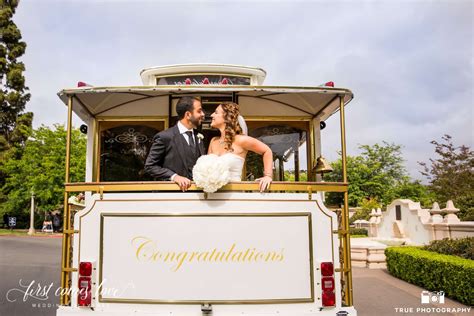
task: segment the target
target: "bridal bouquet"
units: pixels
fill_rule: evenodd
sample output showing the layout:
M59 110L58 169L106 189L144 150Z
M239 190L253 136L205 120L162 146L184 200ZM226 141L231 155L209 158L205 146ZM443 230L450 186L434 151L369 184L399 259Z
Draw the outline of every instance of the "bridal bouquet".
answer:
M220 188L229 182L230 178L229 170L229 166L227 162L223 159L219 159L219 156L212 154L201 156L197 161L193 169L193 179L197 187L202 188L204 192L210 193L214 193Z

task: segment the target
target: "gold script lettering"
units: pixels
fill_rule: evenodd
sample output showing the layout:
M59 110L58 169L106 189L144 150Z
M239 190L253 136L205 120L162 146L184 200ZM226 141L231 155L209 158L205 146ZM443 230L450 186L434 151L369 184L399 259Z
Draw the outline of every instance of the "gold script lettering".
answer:
M268 251L252 247L241 249L235 242L225 251L215 248L209 251L182 251L178 252L170 250L159 249L157 242L145 236L139 236L132 238L131 243L136 248L135 256L138 261L144 261L170 264L170 270L176 272L183 268L186 263L203 263L207 262L236 263L266 263L273 262L275 263L284 261L284 248L281 248L280 251Z

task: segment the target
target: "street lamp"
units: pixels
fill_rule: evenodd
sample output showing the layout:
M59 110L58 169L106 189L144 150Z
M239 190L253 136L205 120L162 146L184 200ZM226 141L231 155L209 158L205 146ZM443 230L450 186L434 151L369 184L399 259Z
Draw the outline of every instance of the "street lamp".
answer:
M30 225L28 233L28 235L33 235L35 234L34 223L34 209L35 211L34 202L34 197L35 197L33 189L31 191L31 201L30 218Z

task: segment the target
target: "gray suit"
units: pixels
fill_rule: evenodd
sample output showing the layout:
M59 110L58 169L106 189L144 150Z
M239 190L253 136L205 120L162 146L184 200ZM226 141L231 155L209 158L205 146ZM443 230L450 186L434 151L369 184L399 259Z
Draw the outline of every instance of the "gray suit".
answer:
M180 134L178 126L176 125L168 129L158 133L154 136L152 145L145 164L145 172L153 177L158 181L169 181L171 176L176 173L177 174L192 179L192 169L199 157L204 154L204 149L203 142L196 139L197 131L194 129L194 134L196 147L194 148L188 144L184 136Z

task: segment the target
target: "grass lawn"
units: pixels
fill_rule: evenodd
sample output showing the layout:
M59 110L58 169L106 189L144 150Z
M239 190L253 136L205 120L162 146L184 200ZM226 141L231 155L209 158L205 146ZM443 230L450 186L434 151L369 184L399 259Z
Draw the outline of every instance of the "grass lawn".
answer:
M350 235L351 238L366 238L369 236L365 235Z

